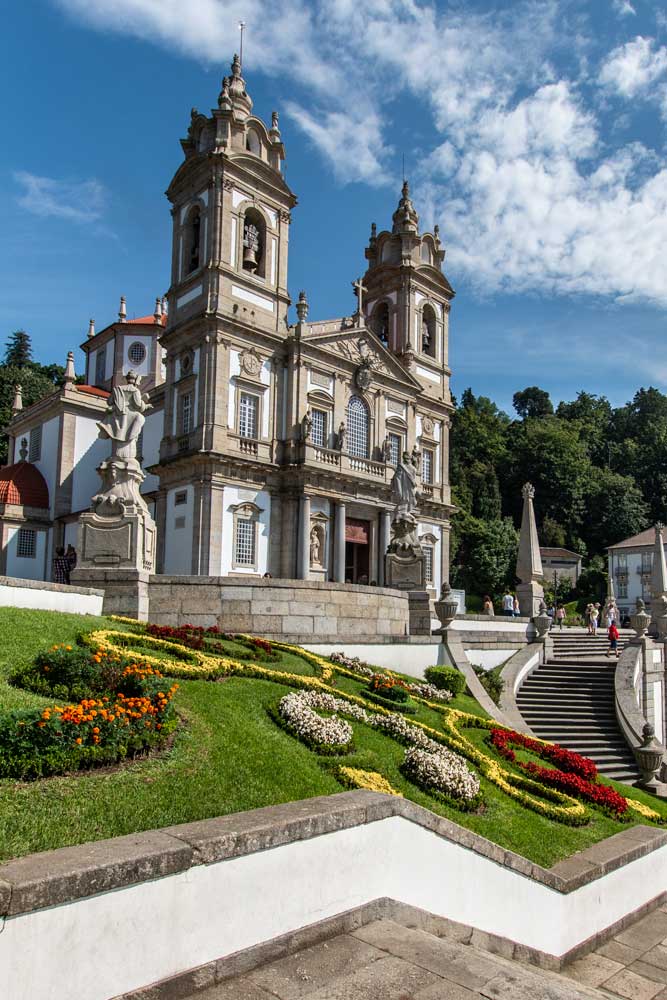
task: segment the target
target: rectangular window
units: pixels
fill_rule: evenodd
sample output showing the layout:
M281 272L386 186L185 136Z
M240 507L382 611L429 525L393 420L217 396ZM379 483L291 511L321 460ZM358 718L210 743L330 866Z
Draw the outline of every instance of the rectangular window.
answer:
M627 569L627 553L618 553L616 558L617 560L617 567L620 569Z
M192 428L192 393L185 393L179 396L180 420L179 419L180 429L180 434L184 435L189 433Z
M425 582L429 585L433 585L433 562L434 550L432 545L424 545L423 550L425 557Z
M30 430L29 453L29 460L31 463L41 460L42 438L42 424Z
M628 585L627 580L619 580L617 584L618 598L621 599L627 599L628 593Z
M176 530L185 528L186 520L184 516L180 516L175 518L174 523L174 527Z
M175 492L174 501L175 506L182 505L187 503L187 491L185 490Z
M238 519L236 526L235 555L235 564L238 566L245 566L254 567L255 561L255 521L244 519Z
M21 528L18 532L16 556L19 558L25 558L34 559L36 555L36 533L34 530Z
M392 465L397 466L400 460L402 448L402 439L401 435L394 433L389 433L389 461Z
M643 552L642 555L642 573L649 573L652 571L653 559L653 553L649 552Z
M322 447L326 447L328 438L327 431L327 412L313 408L312 413L312 426L311 437L313 444Z
M98 386L105 381L106 367L106 345L97 351L95 358L95 381Z
M424 449L422 453L422 482L429 484L433 483L434 454L432 449Z
M258 435L258 417L259 401L258 397L248 393L243 392L240 394L239 411L239 425L238 432L241 437L248 438L257 439Z

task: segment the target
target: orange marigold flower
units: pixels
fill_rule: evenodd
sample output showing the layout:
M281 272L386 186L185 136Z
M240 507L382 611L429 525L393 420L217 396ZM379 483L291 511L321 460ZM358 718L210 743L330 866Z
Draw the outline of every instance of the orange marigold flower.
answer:
M82 738L78 737L80 738L76 738L75 743L79 745L83 744L82 743Z

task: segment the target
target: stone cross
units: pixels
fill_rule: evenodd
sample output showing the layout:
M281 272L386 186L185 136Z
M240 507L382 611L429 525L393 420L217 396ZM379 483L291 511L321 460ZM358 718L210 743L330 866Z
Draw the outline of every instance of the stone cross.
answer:
M358 302L357 315L362 316L363 298L363 294L368 290L363 284L363 280L360 278L352 283Z

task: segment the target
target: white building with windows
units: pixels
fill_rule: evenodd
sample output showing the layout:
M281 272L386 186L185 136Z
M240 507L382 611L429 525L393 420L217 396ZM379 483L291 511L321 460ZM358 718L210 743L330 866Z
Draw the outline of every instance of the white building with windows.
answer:
M111 388L132 370L140 375L151 404L139 448L148 474L143 489L158 527L157 572L167 574L264 576L382 584L392 509L390 485L399 458L407 451L420 471L420 529L430 587L436 592L448 571L450 502L448 433L450 424L449 313L454 293L442 270L445 255L437 231L422 234L406 182L390 228L371 227L365 276L354 284L358 302L352 316L310 321L306 295L299 293L296 324L289 322L288 263L289 231L297 199L283 178L284 150L275 113L270 127L255 116L236 56L211 117L193 111L181 163L167 191L173 220L171 283L165 299L156 300L154 315L129 320L123 298L117 320L96 333L93 322L82 348L86 355L85 385L76 385L70 376L62 390L24 410L17 406L9 427L10 465L0 472L1 573L48 580L55 548L76 542L77 522L99 484L95 470L110 448L96 433Z
M639 597L648 604L652 598L651 585L655 540L655 529L651 527L608 548L608 573L613 580L617 604L622 615L629 615L635 613L636 601Z

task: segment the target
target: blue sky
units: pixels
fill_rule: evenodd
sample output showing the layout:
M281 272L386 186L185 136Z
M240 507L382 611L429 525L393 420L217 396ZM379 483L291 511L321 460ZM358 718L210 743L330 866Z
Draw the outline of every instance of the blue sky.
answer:
M277 109L287 152L287 179L300 200L291 227L290 293L306 288L313 320L353 312L351 281L365 270L363 253L372 221L388 226L399 195L403 154L423 229L438 221L447 251L445 271L457 291L450 324L454 393L469 385L509 409L513 391L538 383L559 400L584 389L623 404L643 384L667 390L667 147L667 4L646 0L453 0L434 4L397 0L110 0L29 0L4 12L0 59L3 92L0 209L5 238L0 245L0 340L20 326L30 331L39 360L60 360L84 339L90 316L100 328L115 317L120 293L127 296L129 316L147 314L169 283L170 217L164 191L182 159L178 139L186 133L191 107L212 108L238 41L237 20L247 21L244 73L257 113L266 119Z

